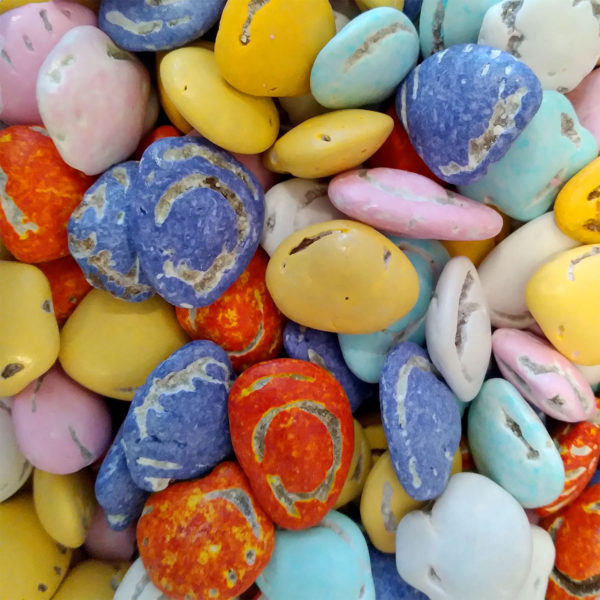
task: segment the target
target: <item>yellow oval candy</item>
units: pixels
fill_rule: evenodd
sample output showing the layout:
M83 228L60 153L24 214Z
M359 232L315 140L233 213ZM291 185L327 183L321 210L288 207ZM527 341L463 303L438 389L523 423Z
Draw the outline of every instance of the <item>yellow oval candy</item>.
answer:
M313 225L296 232L283 241L272 255L267 268L266 277L267 286L277 306L287 317L304 326L340 333L367 333L384 329L405 315L415 304L419 289L418 276L408 258L387 238L371 227L354 221L336 220Z
M365 412L360 415L359 420L370 449L371 457L371 463L374 464L387 449L387 441L383 427L380 412Z
M67 572L71 556L71 550L60 545L48 535L39 522L31 495L26 493L21 493L0 504L0 599L5 600L50 600Z
M56 594L52 600L112 600L116 590L130 565L126 563L110 563L97 560L87 560L78 564L71 570Z
M216 60L223 77L233 86L239 90L255 96L297 96L310 92L310 74L314 60L321 49L336 33L334 14L328 0L291 0L272 2L261 0L228 0L223 11L215 44Z
M214 143L229 151L250 154L262 153L273 144L279 132L279 115L272 99L254 97L239 91L228 84L221 76L216 63L214 51L193 45L168 52L160 61L159 76L165 92L181 116L194 128L205 137Z
M29 383L47 371L56 360L59 350L59 331L53 308L51 290L46 277L38 267L13 261L0 261L0 397L12 396L24 389Z
M381 7L390 7L402 10L404 6L404 0L355 0L356 4L361 11L366 11L374 8Z
M279 103L286 113L290 121L293 125L297 125L313 117L330 111L330 109L324 107L317 102L313 95L309 93L305 95L294 97L285 97L279 99Z
M529 281L526 288L526 302L529 310L550 342L568 359L582 365L594 365L600 363L600 320L598 316L600 292L600 245L585 245L563 252L555 256L536 271Z
M568 181L560 191L555 201L554 210L555 221L560 229L571 238L586 244L600 243L600 158L596 158Z
M93 289L83 300L68 319L61 332L60 362L67 374L82 385L105 396L125 400L131 400L137 388L143 384L151 371L174 351L189 341L176 319L174 308L157 296L141 302L133 303L114 298L107 292Z
M282 136L264 156L264 163L267 168L275 172L288 173L301 178L316 178L330 176L358 166L376 152L385 141L393 129L393 120L389 115L373 111L358 109L348 109L329 112L313 117L301 123Z
M359 497L363 488L368 474L371 468L371 450L368 442L362 427L358 421L354 418L354 451L346 481L333 508L336 509Z
M70 548L77 548L83 544L96 506L93 481L86 470L67 475L56 475L35 468L33 478L33 494L35 506L39 520L48 534L59 543Z
M185 135L191 132L193 128L184 118L179 112L172 101L167 94L162 83L159 74L161 61L168 52L156 52L157 76L157 86L159 101L161 106L172 125Z

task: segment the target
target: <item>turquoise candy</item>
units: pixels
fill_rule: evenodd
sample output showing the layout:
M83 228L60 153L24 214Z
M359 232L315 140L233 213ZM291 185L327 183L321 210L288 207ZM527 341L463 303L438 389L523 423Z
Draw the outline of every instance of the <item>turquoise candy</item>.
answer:
M277 530L275 536L275 546L271 559L256 581L264 596L270 600L375 600L375 590L367 543L357 524L348 517L336 511L330 511L317 526L299 531Z
M338 338L344 359L350 370L359 378L370 383L378 383L387 353L390 348L400 342L410 341L423 346L425 338L425 317L433 291L434 286L444 265L449 259L448 253L440 242L433 240L416 240L389 235L388 237L403 251L417 272L419 280L419 295L416 303L409 313L384 330L367 334L339 334Z
M560 455L543 423L513 385L504 379L494 378L484 383L478 396L472 401L468 414L468 439L472 455L478 471L496 482L513 495L524 508L535 508L551 503L561 494L565 481L565 473Z
M365 12L356 17L325 45L314 62L310 80L312 94L321 105L335 109L358 107L382 101L391 95L397 86L415 65L419 54L419 41L417 31L408 17L401 11L388 7L380 7Z
M466 43L477 43L483 19L487 10L502 0L423 0L419 24L419 30L421 53L425 57L454 45Z
M550 208L564 183L596 157L598 153L598 146L592 134L580 124L572 105L564 95L554 91L544 91L541 106L531 121L502 158L491 166L483 178L473 183L459 187L460 194L496 206L505 214L521 221L529 221L543 214Z

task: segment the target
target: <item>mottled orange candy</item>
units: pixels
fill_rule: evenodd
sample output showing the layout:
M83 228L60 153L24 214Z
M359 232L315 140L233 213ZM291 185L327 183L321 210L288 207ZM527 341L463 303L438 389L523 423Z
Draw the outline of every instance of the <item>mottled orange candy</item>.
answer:
M66 320L74 310L79 303L93 287L87 282L81 269L75 260L71 256L68 256L48 262L36 265L41 269L48 279L50 284L55 314L59 326L62 326Z
M63 161L47 132L40 126L12 126L0 131L0 175L4 183L0 188L1 199L0 208L0 236L5 246L18 260L28 263L35 263L57 259L68 255L67 234L66 228L69 217L95 179L75 170Z
M207 476L201 479L173 484L163 491L151 495L147 501L137 527L137 538L140 556L152 582L172 600L228 600L246 591L268 563L274 547L274 525L253 497L246 476L235 462L222 462Z
M354 449L354 430L351 409L343 388L331 373L322 367L306 361L293 359L276 359L257 364L244 371L231 388L229 399L228 411L233 448L259 502L277 525L289 529L304 529L317 524L333 506L346 480Z
M192 309L176 308L178 322L192 339L208 339L221 346L228 354L234 369L239 372L258 362L276 358L282 350L285 319L274 303L266 287L265 275L269 257L263 249L259 248L242 274L224 294L215 302L205 307Z

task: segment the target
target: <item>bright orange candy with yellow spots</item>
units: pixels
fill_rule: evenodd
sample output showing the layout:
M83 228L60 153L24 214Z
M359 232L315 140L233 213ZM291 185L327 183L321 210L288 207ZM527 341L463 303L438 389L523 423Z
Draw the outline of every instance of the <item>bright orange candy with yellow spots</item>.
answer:
M259 502L276 524L287 529L304 529L317 524L333 506L346 480L354 449L354 426L349 402L341 385L329 371L310 362L294 359L277 359L256 364L244 371L231 388L229 399L228 411L233 448Z
M0 131L0 237L6 247L18 260L28 263L35 263L57 259L68 255L67 234L66 228L69 217L95 179L75 170L63 161L51 139L41 126L12 126Z
M274 525L254 498L246 477L235 462L222 462L207 476L201 479L173 484L163 491L151 495L147 501L137 527L137 538L141 560L152 582L172 600L228 600L246 591L268 563L274 547Z
M265 275L269 258L263 249L259 248L242 274L224 294L215 302L205 307L192 309L176 308L177 318L181 326L192 339L208 339L221 346L228 354L234 369L239 372L258 362L276 358L282 350L285 319L274 303L266 287Z

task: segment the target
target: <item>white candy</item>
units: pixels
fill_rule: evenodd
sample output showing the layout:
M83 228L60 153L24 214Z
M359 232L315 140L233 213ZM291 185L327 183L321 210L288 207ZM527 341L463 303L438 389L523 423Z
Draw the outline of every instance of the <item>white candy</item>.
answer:
M544 600L548 583L548 578L553 568L555 556L555 549L550 535L543 529L535 525L531 525L531 531L533 548L531 567L530 571L523 587L517 595L514 600Z
M595 365L587 366L575 364L575 367L581 372L588 383L593 386L600 384L600 365Z

